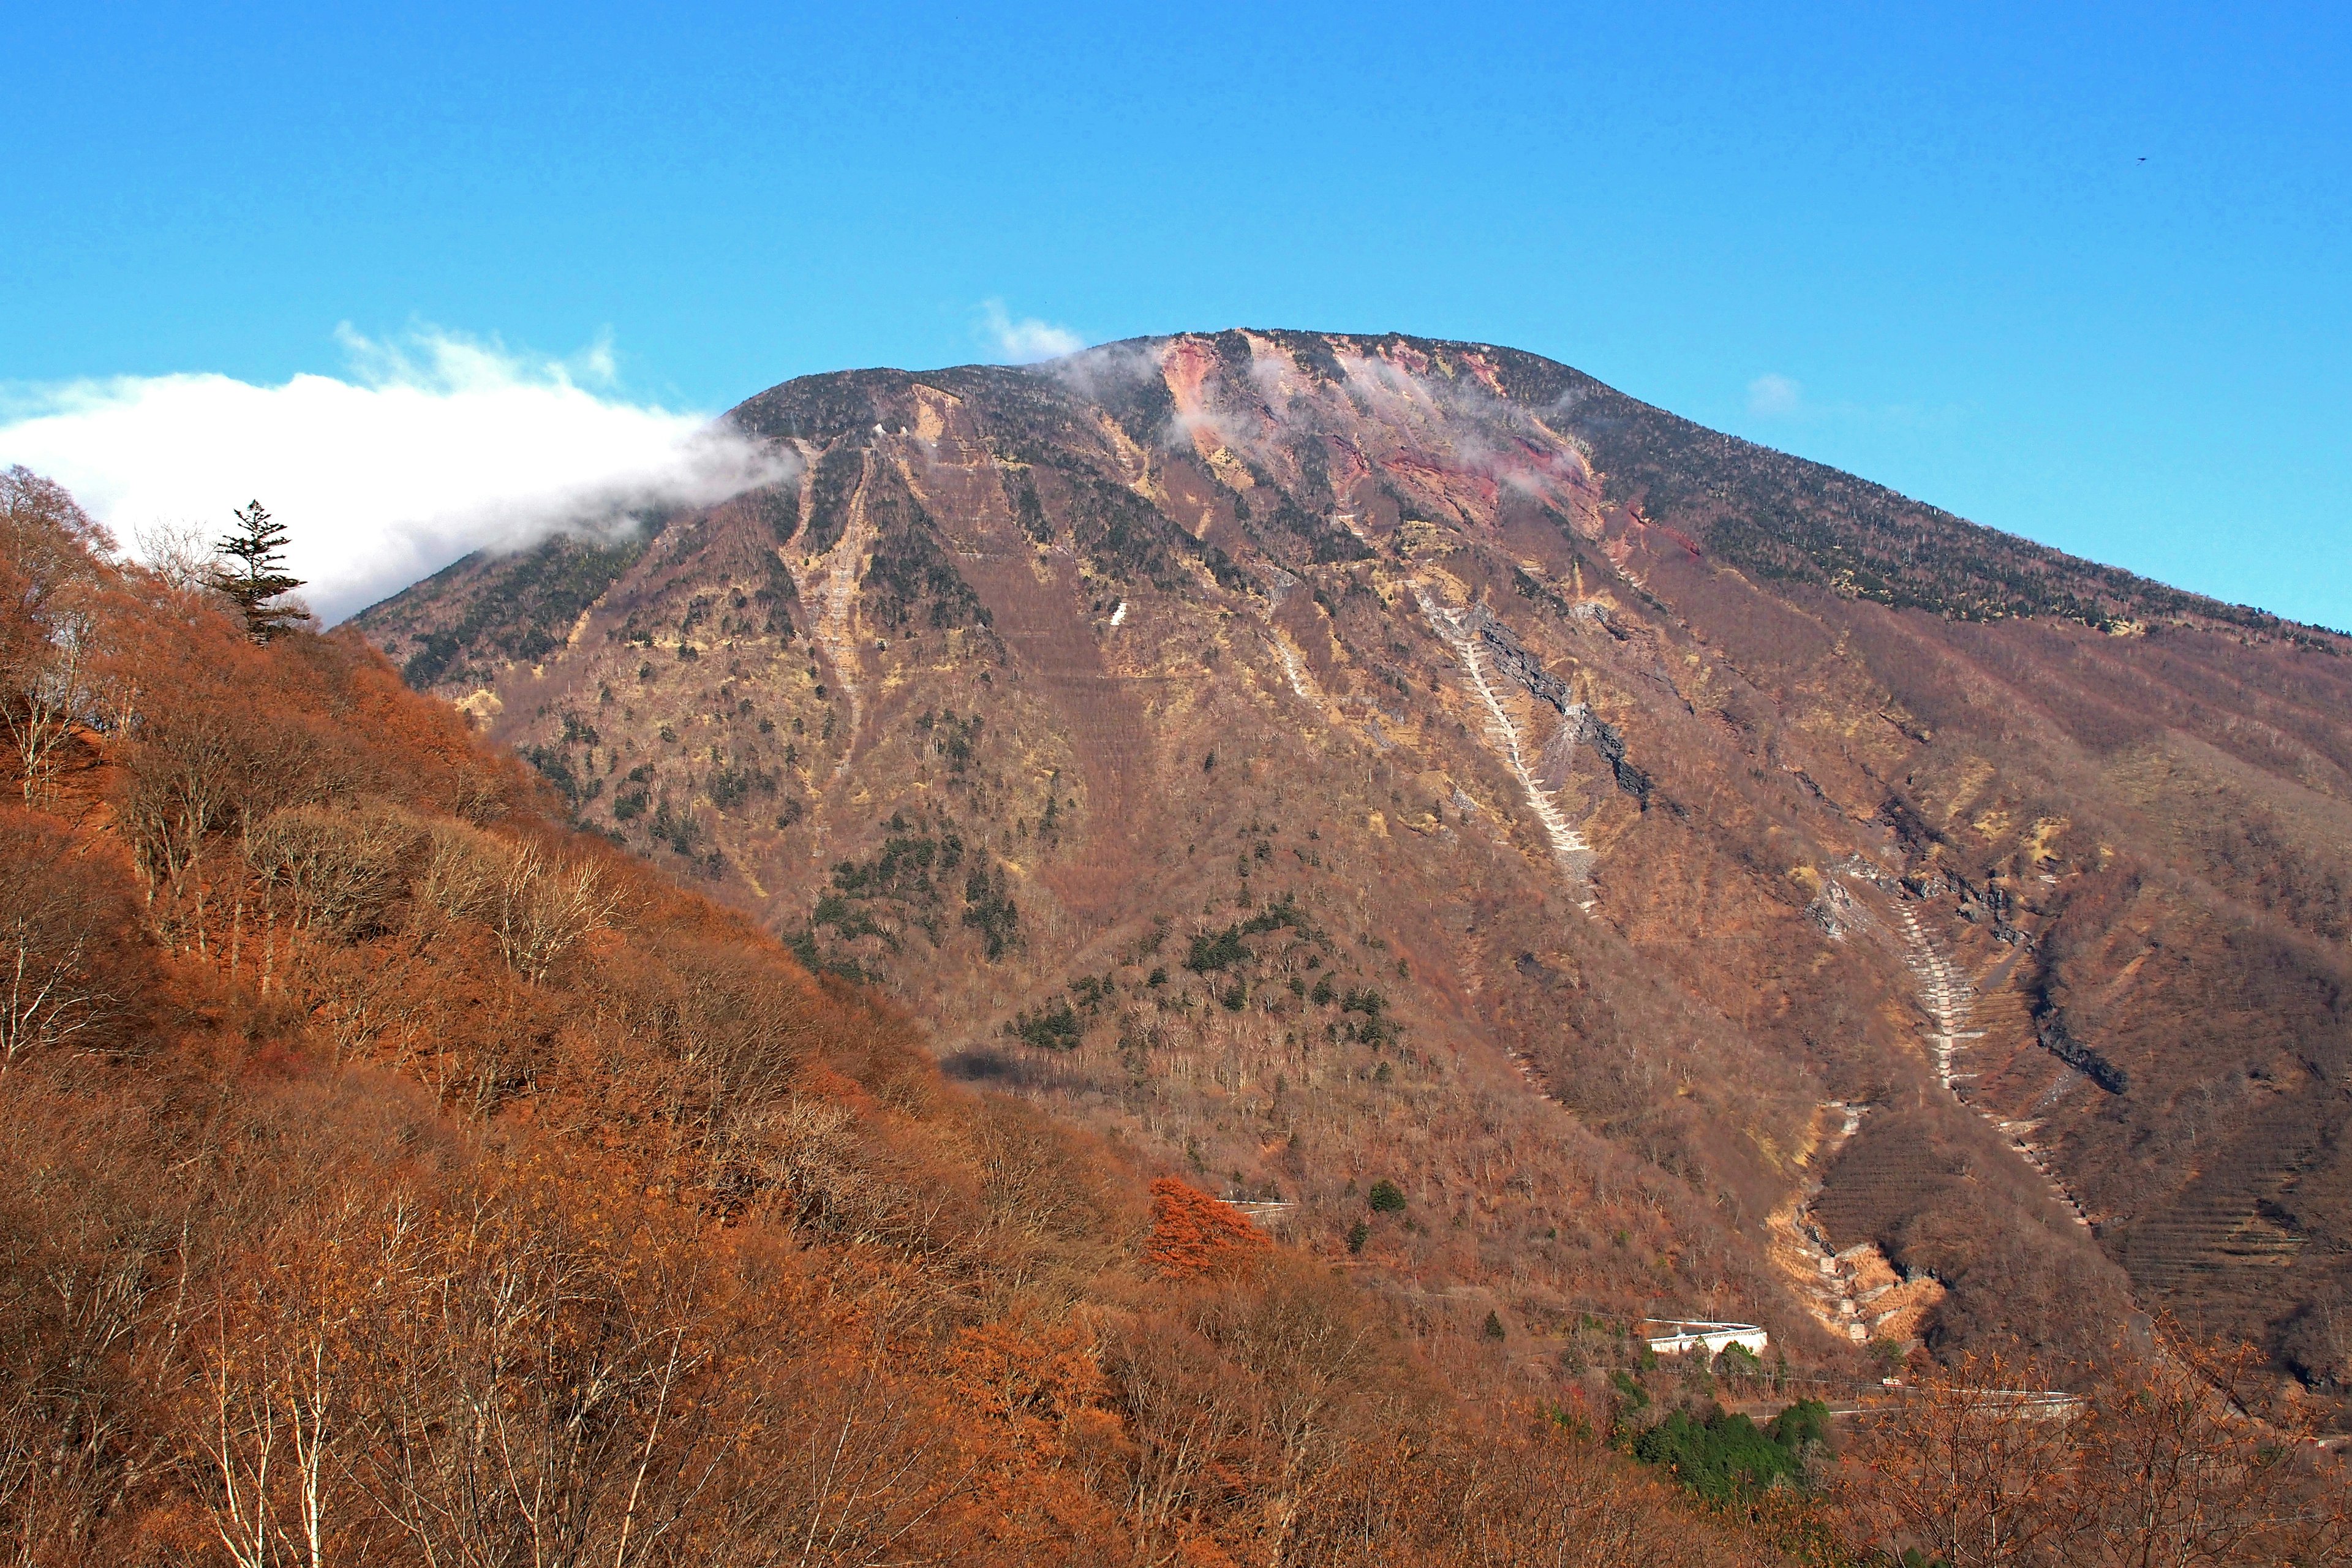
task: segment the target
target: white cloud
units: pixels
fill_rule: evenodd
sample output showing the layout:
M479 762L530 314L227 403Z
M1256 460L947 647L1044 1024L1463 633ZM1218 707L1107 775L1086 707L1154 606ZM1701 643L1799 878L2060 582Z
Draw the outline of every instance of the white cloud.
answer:
M1157 347L1141 342L1119 342L1086 348L1045 365L1045 372L1088 398L1099 399L1140 382L1156 379L1163 374Z
M1077 353L1087 346L1084 338L1071 330L1034 318L1011 319L1001 300L991 300L982 304L983 328L1003 363L1028 363Z
M102 379L7 389L0 405L0 464L21 463L62 483L123 539L156 525L197 525L216 538L234 509L257 497L289 529L289 566L324 620L335 621L476 549L518 549L560 531L614 531L626 527L629 509L660 503L708 504L787 474L793 463L698 415L627 401L614 391L610 345L601 343L568 360L530 356L431 329L395 342L369 340L344 327L338 331L350 360L349 379L307 374L268 387L210 373Z
M1768 373L1756 378L1748 384L1748 410L1751 415L1761 417L1788 417L1800 413L1805 407L1801 384L1787 376L1773 373Z
M1774 372L1756 377L1748 386L1748 414L1757 419L1795 421L1810 427L1835 426L1915 429L1957 430L1966 418L1965 410L1957 405L1933 405L1910 403L1874 405L1844 400L1820 400L1809 395L1801 382Z

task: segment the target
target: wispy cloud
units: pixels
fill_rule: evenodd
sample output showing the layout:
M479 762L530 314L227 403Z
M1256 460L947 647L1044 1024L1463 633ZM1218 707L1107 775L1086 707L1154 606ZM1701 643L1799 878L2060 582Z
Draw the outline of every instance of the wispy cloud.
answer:
M1811 427L1864 427L1947 430L1958 429L1965 421L1965 411L1958 405L1930 405L1906 403L1873 405L1845 400L1824 400L1812 397L1800 381L1775 372L1756 376L1748 385L1747 412L1751 418Z
M1076 353L1087 346L1085 339L1070 329L1032 317L1013 320L1001 300L992 300L982 304L982 329L987 340L992 344L1000 360L1011 363L1029 363Z
M392 340L373 340L342 327L347 376L299 375L280 385L257 385L215 373L112 378L0 389L0 463L21 463L64 484L122 538L156 524L224 530L231 509L257 497L289 527L289 566L310 583L306 596L327 621L338 619L476 549L520 549L558 531L625 530L630 510L656 504L707 504L786 475L792 462L698 414L630 401L617 391L609 343L564 358L532 355L431 328Z
M1751 381L1748 389L1748 413L1759 417L1790 417L1805 410L1802 384L1792 378L1775 373L1767 373Z
M1127 342L1097 345L1060 358L1045 367L1046 374L1089 397L1099 398L1133 384L1160 377L1162 371L1157 349L1143 343Z

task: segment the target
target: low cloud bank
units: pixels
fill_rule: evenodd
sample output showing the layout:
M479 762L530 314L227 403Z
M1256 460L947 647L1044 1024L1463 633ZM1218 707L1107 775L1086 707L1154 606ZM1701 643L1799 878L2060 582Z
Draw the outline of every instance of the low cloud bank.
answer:
M614 394L611 353L602 346L570 359L536 358L440 331L422 331L396 342L366 339L344 328L339 334L350 358L348 379L306 374L270 387L209 374L116 378L7 389L0 407L0 466L20 463L61 483L127 542L142 530L199 528L211 539L227 529L231 510L256 497L289 528L289 566L324 622L335 622L476 549L514 550L565 531L610 535L629 529L631 510L661 504L706 505L791 474L793 463L699 415L630 402Z

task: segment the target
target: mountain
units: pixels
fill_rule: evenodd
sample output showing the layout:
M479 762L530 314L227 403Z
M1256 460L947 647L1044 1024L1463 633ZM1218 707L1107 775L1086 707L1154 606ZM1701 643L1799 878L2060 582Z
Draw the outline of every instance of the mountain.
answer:
M0 713L11 743L0 816L0 1539L26 1567L594 1562L617 1568L1293 1562L1341 1565L1782 1560L1771 1542L1833 1528L1812 1496L1751 1528L1602 1447L1608 1373L1669 1400L1672 1373L1643 1372L1621 1332L1601 1363L1521 1380L1509 1344L1418 1342L1349 1282L1217 1200L1004 1097L946 1083L903 1015L804 968L742 918L543 812L544 792L357 639L254 624L227 596L122 563L59 489L19 469L0 472ZM1729 1457L1768 1480L1818 1465L1819 1405L1748 1440ZM1708 1437L1677 1401L1679 1453Z
M1534 354L1404 337L1263 331L1139 339L1037 367L849 372L786 382L727 417L797 464L796 479L704 510L646 516L635 534L466 559L356 618L416 688L448 699L531 763L576 821L736 904L803 959L903 1004L951 1077L1021 1095L1259 1211L1442 1336L1493 1321L1549 1355L1600 1313L1752 1321L1801 1363L1835 1365L1871 1342L2092 1357L2152 1313L2250 1342L2322 1394L2352 1383L2352 1170L2342 1149L2352 1063L2352 643L1981 529L1861 479L1703 429Z

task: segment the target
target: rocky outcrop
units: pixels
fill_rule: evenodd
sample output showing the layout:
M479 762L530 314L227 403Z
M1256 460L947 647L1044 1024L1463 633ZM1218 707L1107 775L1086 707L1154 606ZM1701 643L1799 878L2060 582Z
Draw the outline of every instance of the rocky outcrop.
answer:
M2079 1071L2110 1095L2126 1094L2131 1085L2128 1073L2073 1037L2063 1011L2043 998L2034 1018L2036 1037L2042 1047L2056 1058Z

